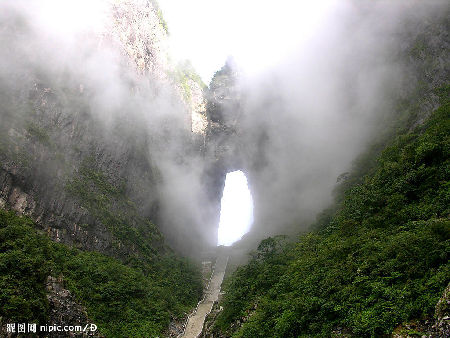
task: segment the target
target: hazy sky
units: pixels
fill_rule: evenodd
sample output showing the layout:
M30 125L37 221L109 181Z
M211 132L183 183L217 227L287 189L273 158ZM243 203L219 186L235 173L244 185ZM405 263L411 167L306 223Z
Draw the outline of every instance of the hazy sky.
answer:
M332 8L335 0L296 1L282 0L277 1L259 0L248 0L244 1L232 0L159 0L163 15L168 24L171 37L172 56L176 59L190 59L204 81L208 84L214 72L220 69L229 55L233 55L239 65L246 72L251 73L258 72L276 63L306 38L325 18Z

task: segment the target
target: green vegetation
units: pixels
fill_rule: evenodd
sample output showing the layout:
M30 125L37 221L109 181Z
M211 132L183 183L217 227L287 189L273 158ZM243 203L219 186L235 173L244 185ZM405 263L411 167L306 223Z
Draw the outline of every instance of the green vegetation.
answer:
M366 175L345 183L345 188L337 192L339 205L323 213L315 226L315 231L301 236L296 244L285 244L281 238L269 238L262 242L248 264L237 269L225 284L224 310L217 319L214 329L238 337L274 337L329 336L339 326L359 337L390 334L395 326L407 320L429 318L433 315L437 301L450 281L450 222L448 218L450 211L450 118L449 87L439 90L441 105L424 124L417 127L414 131L400 135L383 151ZM245 322L240 326L230 326L243 318ZM365 172L356 166L360 173Z
M169 31L167 23L164 18L161 10L157 1L156 0L152 0L150 1L154 8L157 14L160 24L163 28L168 35L169 33Z
M85 224L79 224L91 239L100 233L107 233L103 253L87 252L52 242L47 236L37 233L34 224L28 219L0 210L0 318L17 322L32 322L47 323L50 311L46 295L45 283L48 276L63 277L65 288L70 290L80 304L86 307L89 318L97 324L102 334L108 337L143 337L160 336L167 327L171 318L179 318L194 307L202 293L202 281L199 267L191 262L178 256L164 243L164 239L158 228L143 214L129 197L130 183L124 180L134 173L121 174L116 171L101 170L106 167L98 156L88 156L89 150L102 144L101 126L91 117L85 96L79 94L78 87L65 87L60 83L55 83L55 95L49 98L47 109L54 104L56 112L69 116L74 139L61 137L66 131L60 123L54 124L42 118L39 103L34 107L32 100L22 103L14 99L19 94L3 95L6 104L5 123L0 125L0 162L18 169L20 177L26 177L26 185L39 187L31 193L36 200L64 195L84 209L86 215ZM152 183L155 172L147 167L148 150L143 143L138 130L130 129L130 133L123 129L116 131L124 138L132 134L134 138L127 139L131 155L136 152L133 165L141 168L146 175L143 181ZM75 242L74 246L83 246L82 242Z
M178 63L173 72L168 74L171 79L176 83L180 85L183 91L183 97L186 102L190 102L192 96L192 92L191 88L190 81L197 83L202 90L206 88L206 86L199 75L196 72L194 68L189 60L185 60L185 61Z
M129 199L125 193L125 182L121 181L115 184L111 183L107 175L95 167L95 158L88 157L83 162L77 174L72 177L66 185L66 190L79 200L82 206L86 208L96 219L108 228L116 239L116 246L119 247L122 243L129 248L134 246L140 255L151 258L157 253L157 249L161 248L163 242L163 238L156 226L146 219L140 216L133 202Z
M47 323L50 308L46 297L45 282L48 276L63 276L65 287L69 289L78 301L86 307L89 318L95 321L102 333L108 337L147 337L158 336L167 326L172 316L179 316L194 306L201 293L201 279L197 269L189 263L170 254L161 257L158 263L154 265L152 272L148 269L144 272L126 265L117 260L95 252L85 252L51 241L47 236L37 233L31 220L25 217L19 217L14 213L0 210L0 304L0 317L8 318L14 322L32 322Z
M45 145L50 145L50 138L48 134L45 129L38 126L37 124L33 123L29 123L26 129L32 138L36 139L39 142Z

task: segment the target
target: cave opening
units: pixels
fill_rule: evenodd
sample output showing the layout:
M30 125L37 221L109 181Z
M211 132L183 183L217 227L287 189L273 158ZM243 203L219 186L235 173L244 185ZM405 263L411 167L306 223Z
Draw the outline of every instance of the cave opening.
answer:
M248 184L246 176L241 170L231 172L227 173L221 203L220 218L218 232L218 245L229 246L240 239L249 231L253 221L253 199Z

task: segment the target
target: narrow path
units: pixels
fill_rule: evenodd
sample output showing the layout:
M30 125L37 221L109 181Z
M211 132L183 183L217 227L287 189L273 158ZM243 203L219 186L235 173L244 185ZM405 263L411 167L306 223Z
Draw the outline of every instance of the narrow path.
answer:
M206 316L209 314L215 301L217 301L220 291L221 286L224 276L228 260L228 256L217 257L215 268L208 288L203 299L199 304L195 313L195 314L190 317L186 326L185 332L183 337L188 338L197 338L201 334Z

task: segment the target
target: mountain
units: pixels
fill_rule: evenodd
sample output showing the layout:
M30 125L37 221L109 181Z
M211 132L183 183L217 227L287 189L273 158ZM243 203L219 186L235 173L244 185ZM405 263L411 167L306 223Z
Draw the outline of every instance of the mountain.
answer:
M385 62L399 61L404 65L399 92L392 89L392 96L383 96L392 102L389 106L377 106L380 129L373 133L348 170L337 177L334 189L334 199L313 221L301 214L288 224L273 223L277 200L287 201L280 195L271 194L266 182L257 178L277 155L264 150L271 145L271 123L259 129L261 142L246 143L248 133L256 130L241 124L230 126L222 116L228 112L224 102L222 111L212 104L210 119L222 126L213 134L232 151L221 152L225 164L230 153L244 159L241 163L247 173L255 201L255 223L249 233L239 242L233 245L231 264L223 291L224 295L208 318L202 337L317 337L344 336L348 337L409 336L445 337L449 335L448 308L450 233L449 210L449 137L448 36L448 9L425 18L411 15L391 37L401 42ZM215 84L226 88L234 82L232 73L228 71L229 80L223 80L227 65L214 77ZM238 100L245 107L249 94L245 90L225 101ZM308 177L320 189L317 178L322 175L318 171ZM277 86L270 86L270 100L277 97ZM305 183L292 189L300 193L309 186ZM274 117L283 118L281 108ZM287 175L302 175L301 170ZM258 163L246 162L249 157ZM267 206L261 210L257 203ZM333 137L334 131L324 137ZM234 90L221 90L230 94Z
M3 336L6 323L69 324L85 325L89 322L97 325L102 336L157 336L166 330L171 320L184 317L197 302L202 292L199 264L180 255L195 247L208 246L203 233L179 241L169 234L174 232L171 221L162 216L169 211L163 196L171 192L161 168L172 166L179 154L196 148L191 129L191 114L200 114L192 102L203 100L201 83L184 67L172 65L167 56L167 27L155 2L99 1L101 13L87 29L71 25L72 14L78 19L86 13L66 13L65 9L41 8L21 2L2 4L0 38L2 42L0 84L1 116L0 131L1 282L1 328ZM184 146L166 157L163 150L184 139ZM51 25L54 21L68 30L63 32L55 31ZM185 231L192 233L199 230L191 227L186 214ZM86 12L95 11L97 7L80 5Z
M93 3L72 1L31 3L21 0L0 3L0 280L0 334L7 336L22 323L37 324L42 336L65 336L44 325L78 325L94 330L93 336L140 337L178 336L183 323L202 296L203 288L211 274L211 261L220 253L230 255L223 292L206 323L203 336L222 337L374 336L422 334L432 336L448 336L449 234L449 193L448 8L445 4L344 2L337 12L298 47L259 74L248 74L231 56L206 87L188 61L174 64L168 56L168 27L155 1L104 0ZM221 197L228 171L243 170L254 200L254 221L248 234L230 248L216 249ZM286 39L297 33L286 31Z

